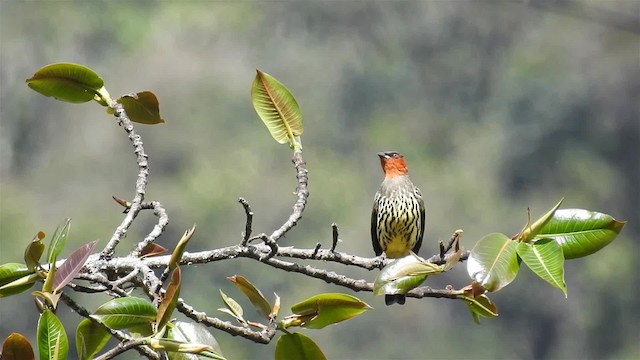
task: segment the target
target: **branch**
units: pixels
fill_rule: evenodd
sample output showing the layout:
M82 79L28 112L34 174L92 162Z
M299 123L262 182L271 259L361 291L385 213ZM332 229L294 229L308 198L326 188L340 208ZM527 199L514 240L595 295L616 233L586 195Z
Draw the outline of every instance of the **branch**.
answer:
M294 152L292 160L296 169L297 173L296 177L298 182L295 194L297 195L297 199L293 206L293 211L288 220L278 229L271 234L270 237L273 241L277 241L291 229L295 226L302 216L309 194L307 187L308 183L308 172L301 151L298 150Z
M141 203L141 209L152 209L155 211L153 212L158 218L158 223L154 227L150 233L142 241L137 244L135 249L130 254L131 256L138 257L142 251L147 245L151 243L164 232L165 227L168 225L169 219L165 209L158 201L153 201L149 203Z

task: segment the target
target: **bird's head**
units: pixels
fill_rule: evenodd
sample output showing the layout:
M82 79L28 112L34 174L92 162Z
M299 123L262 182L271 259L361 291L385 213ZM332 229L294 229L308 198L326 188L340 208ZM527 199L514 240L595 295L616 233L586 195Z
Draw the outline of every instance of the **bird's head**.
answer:
M391 178L408 174L407 166L403 156L397 152L393 151L387 151L378 153L383 171L384 171L386 178Z

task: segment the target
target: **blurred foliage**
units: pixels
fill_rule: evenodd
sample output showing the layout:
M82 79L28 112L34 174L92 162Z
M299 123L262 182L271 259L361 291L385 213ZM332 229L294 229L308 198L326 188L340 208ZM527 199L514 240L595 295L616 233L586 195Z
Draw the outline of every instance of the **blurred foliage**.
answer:
M383 310L381 298L359 293L360 298L377 309L353 320L312 335L328 358L446 358L605 358L622 359L636 356L640 301L633 290L640 286L640 242L640 162L636 148L640 141L638 57L640 34L615 24L640 11L640 3L632 1L581 1L559 10L535 0L519 3L489 2L240 2L34 2L0 1L0 263L20 261L26 244L37 231L53 229L64 217L74 219L68 247L73 248L97 238L103 247L122 217L121 209L110 196L133 196L136 169L129 141L104 111L93 105L72 106L41 97L26 87L24 81L44 64L63 61L86 64L103 76L113 96L151 88L159 99L167 123L160 127L138 126L149 155L151 174L147 197L164 203L172 222L158 243L171 249L185 228L196 222L200 228L188 246L190 251L239 243L245 215L236 198L243 196L253 205L255 232L269 232L289 215L295 181L289 149L275 145L252 109L249 93L256 67L275 76L295 94L305 119L305 155L310 173L310 201L302 221L283 242L303 247L330 246L332 221L340 225L340 250L372 257L368 227L372 198L382 177L375 152L393 149L406 155L414 183L423 189L427 206L427 228L421 256L437 252L437 239L446 239L454 229L465 229L462 245L469 249L483 235L495 231L515 233L526 218L526 207L538 213L564 195L565 206L600 210L628 223L617 241L593 257L568 262L565 279L572 292L568 299L532 274L524 274L492 299L500 306L500 317L473 324L464 305L455 301L410 300L406 306ZM242 259L184 268L182 292L198 308L214 313L222 304L217 290L232 291L226 276L245 273L265 294L278 293L285 308L318 292L336 292L336 287ZM15 320L14 310L32 306L16 296L0 302L0 339L16 331L35 338L36 311ZM273 358L274 343L266 347L214 332L226 354L234 358ZM462 265L443 276L428 278L428 286L463 285L467 276ZM145 213L127 235L132 245L151 229L155 218ZM57 315L71 329L79 321L76 315L62 309ZM90 310L106 300L85 296L78 301ZM373 280L377 274L350 270L348 274ZM587 8L610 17L584 16ZM126 241L118 247L121 254L129 252Z

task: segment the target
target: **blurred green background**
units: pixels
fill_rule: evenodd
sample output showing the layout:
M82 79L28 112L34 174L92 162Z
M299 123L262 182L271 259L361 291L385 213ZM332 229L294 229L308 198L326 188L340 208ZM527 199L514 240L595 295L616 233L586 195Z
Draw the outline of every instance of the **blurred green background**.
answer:
M73 218L69 251L76 246L98 238L103 247L124 215L110 196L132 197L137 172L131 145L112 117L94 103L79 105L61 103L33 92L23 82L40 67L53 62L78 62L101 74L112 96L144 90L155 91L166 125L138 127L146 146L151 168L147 199L164 203L171 221L159 244L172 248L186 228L197 222L198 228L188 250L195 251L237 244L244 226L244 212L236 199L244 196L254 208L254 232L270 232L287 218L294 200L295 176L288 147L275 143L253 110L249 94L256 67L276 77L295 94L305 119L304 152L309 170L311 198L302 220L282 243L311 249L318 242L330 247L332 221L340 226L339 250L370 257L369 219L372 200L382 178L376 151L396 150L406 155L413 181L423 190L427 204L427 228L421 256L435 254L437 239L447 239L454 229L464 228L463 245L469 250L482 235L497 231L513 234L525 223L527 206L536 217L566 196L564 206L598 210L628 222L618 239L596 255L566 263L567 298L525 269L511 286L493 295L501 315L476 326L463 303L439 299L408 300L407 306L384 307L382 298L366 293L354 294L376 308L357 318L319 331L306 331L332 359L498 359L631 359L640 355L639 303L640 137L640 2L636 1L530 2L425 1L309 1L161 1L0 1L0 263L22 261L23 248L39 229L50 235L63 218ZM285 315L292 304L320 292L353 292L241 259L185 268L184 299L198 308L221 318L218 288L250 307L225 277L242 273L269 295L280 294ZM34 339L37 314L28 293L0 300L0 339L17 330ZM229 359L272 359L274 345L259 345L212 330ZM118 250L125 255L152 227L156 219L145 211ZM432 287L463 286L469 281L464 264L426 282ZM79 318L63 306L59 312L72 339ZM375 273L328 264L329 269L373 281ZM107 297L76 295L79 302L92 311ZM138 359L134 352L120 357Z

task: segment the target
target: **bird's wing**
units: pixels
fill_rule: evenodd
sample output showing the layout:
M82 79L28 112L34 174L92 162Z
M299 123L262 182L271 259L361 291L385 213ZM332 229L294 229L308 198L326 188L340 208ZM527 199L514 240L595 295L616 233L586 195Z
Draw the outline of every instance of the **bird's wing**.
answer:
M380 256L383 251L380 245L377 230L378 205L378 199L380 197L376 194L372 211L371 220L371 236L373 248L376 256Z
M418 236L415 245L412 250L417 255L421 246L424 234L425 228L425 222L426 216L424 203L421 192L417 188L416 194L418 198L420 212L419 210L419 220L420 226Z

